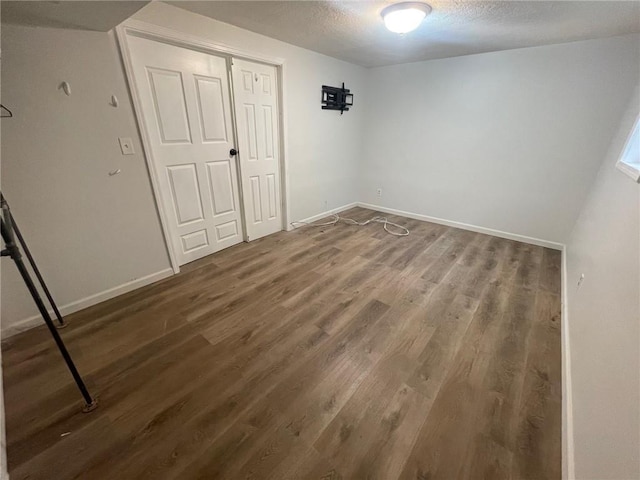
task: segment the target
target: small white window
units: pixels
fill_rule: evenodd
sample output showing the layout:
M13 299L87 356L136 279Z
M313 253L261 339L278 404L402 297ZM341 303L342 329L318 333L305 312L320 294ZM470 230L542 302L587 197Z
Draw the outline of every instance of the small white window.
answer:
M640 183L640 118L639 116L627 141L621 156L616 166L622 171L633 178L635 181Z

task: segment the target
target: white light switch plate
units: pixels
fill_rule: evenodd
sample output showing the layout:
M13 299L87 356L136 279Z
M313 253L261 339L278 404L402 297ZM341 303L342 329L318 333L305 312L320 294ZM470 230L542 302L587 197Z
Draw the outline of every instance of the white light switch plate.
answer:
M122 155L132 155L135 153L132 142L131 138L121 137L119 137L119 141L121 150L122 151Z

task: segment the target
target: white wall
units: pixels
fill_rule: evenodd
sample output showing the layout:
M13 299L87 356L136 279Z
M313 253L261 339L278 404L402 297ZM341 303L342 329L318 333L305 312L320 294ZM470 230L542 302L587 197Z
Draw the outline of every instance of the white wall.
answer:
M640 110L640 96L636 90L599 172L567 245L567 285L573 395L573 418L576 479L623 479L640 478L640 274L640 185L615 168L615 164ZM577 285L581 273L585 275L582 286Z
M286 111L290 192L291 219L302 219L358 200L358 162L361 155L365 99L363 95L367 73L366 69L223 23L166 4L153 2L136 13L132 18L261 55L286 59ZM322 84L339 86L343 82L355 95L354 108L340 116L340 112L320 110L321 88Z
M368 80L364 153L362 164L361 201L387 207L561 243L566 241L637 80L640 54L639 36L629 36L491 53L371 69ZM377 187L384 189L382 199L376 196Z
M0 480L9 480L6 450L6 430L5 419L4 396L3 389L2 366L1 351L0 354Z
M6 435L5 416L2 369L2 354L0 349L0 480L8 480L8 471L6 451ZM1 134L1 128L0 131L0 145L2 145ZM1 175L2 173L0 168L0 184L1 182ZM1 307L2 301L0 297L0 309ZM1 102L1 90L0 92L0 104ZM1 275L1 263L0 265L0 277ZM0 162L1 160L1 154L0 156Z
M3 60L2 101L13 110L14 118L2 119L2 189L33 254L59 305L64 306L126 283L168 269L169 263L160 228L145 162L114 38L107 33L2 25L1 35ZM2 327L5 334L26 319L38 313L12 262L2 259ZM117 136L132 137L136 152L133 156L121 157ZM71 84L71 96L66 96L58 86L64 80ZM118 109L108 105L113 93L121 100ZM121 168L122 174L110 177L107 172Z
M146 281L168 274L169 265L140 141L114 36L106 33L3 25L1 34L4 66L2 82L3 101L11 107L16 117L2 122L2 189L12 205L14 214L57 301L69 312L123 292L122 284L151 275ZM357 201L357 170L362 142L365 69L157 2L146 7L134 18L267 56L286 59L286 110L291 218L300 219ZM4 336L40 321L30 298L11 263L2 262L2 327ZM320 109L321 84L339 85L343 81L356 95L355 107L344 115ZM121 157L117 136L133 137L136 156ZM63 80L71 83L72 95L68 97L57 87ZM116 109L107 104L114 93L120 99L120 107ZM107 173L121 167L122 174L111 177Z

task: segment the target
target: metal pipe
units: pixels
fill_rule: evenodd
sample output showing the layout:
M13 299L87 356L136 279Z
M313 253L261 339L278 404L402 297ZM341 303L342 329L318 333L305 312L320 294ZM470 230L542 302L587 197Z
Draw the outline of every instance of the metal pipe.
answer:
M0 231L6 247L3 251L3 255L11 256L27 287L55 342L85 401L84 412L89 412L97 407L97 401L91 396L59 334L39 293L24 263L19 249L14 240L11 215L7 202L3 198L1 199L3 215L0 219Z
M66 326L62 316L45 282L36 264L26 243L10 210L9 211L10 219L17 238L28 260L30 265L42 288L55 314L59 324L58 328L62 328Z

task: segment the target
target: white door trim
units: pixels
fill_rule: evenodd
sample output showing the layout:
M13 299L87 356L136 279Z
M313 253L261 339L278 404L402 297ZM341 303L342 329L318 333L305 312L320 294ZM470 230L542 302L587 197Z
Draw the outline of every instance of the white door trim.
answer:
M158 178L158 173L152 153L148 126L142 114L142 103L133 78L133 66L130 49L127 40L128 35L141 37L185 48L228 58L235 57L268 64L275 66L277 70L279 90L278 97L280 115L279 122L280 131L279 150L280 148L282 218L283 222L282 229L287 230L290 223L289 214L289 173L288 169L286 115L285 60L281 58L264 56L174 30L135 20L129 20L116 27L116 35L134 108L136 119L139 127L145 158L147 165L164 238L172 269L174 273L179 273L180 269L174 252L171 243L168 225L167 214L160 201L161 195ZM234 116L234 135L237 129Z

